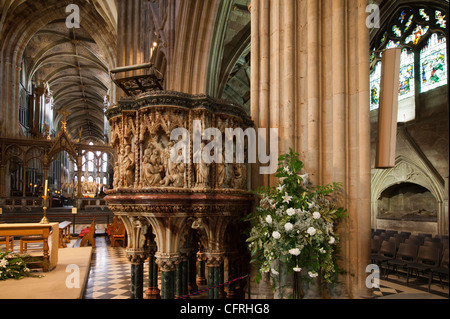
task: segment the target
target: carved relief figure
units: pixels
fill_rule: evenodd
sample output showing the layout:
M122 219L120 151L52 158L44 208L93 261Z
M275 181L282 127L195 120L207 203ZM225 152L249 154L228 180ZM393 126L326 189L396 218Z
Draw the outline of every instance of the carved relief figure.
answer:
M199 187L204 187L208 186L209 182L209 178L210 164L204 162L202 157L201 155L205 146L203 142L202 143L200 149L196 152L200 152L200 156L197 158L201 158L200 163L196 163L195 165L196 181L196 186ZM194 155L194 159L196 157L195 153Z
M184 186L185 174L185 163L181 162L182 161L178 162L182 155L182 150L179 150L178 155L178 159L177 161L173 161L169 159L171 169L169 171L166 167L166 175L162 181L161 180L160 184L166 187L171 185L175 187L182 187ZM172 153L173 149L171 149L168 153Z
M133 186L135 177L135 157L134 152L132 152L130 144L125 146L123 157L122 160L122 173L123 171L125 175L124 178L124 186L129 186L127 187Z
M234 163L233 166L233 176L231 180L230 186L235 189L239 189L244 188L246 181L246 169L245 164L238 163Z
M143 183L145 187L154 186L159 185L162 179L161 174L163 172L164 168L161 162L160 151L156 148L151 145L144 151L143 166Z

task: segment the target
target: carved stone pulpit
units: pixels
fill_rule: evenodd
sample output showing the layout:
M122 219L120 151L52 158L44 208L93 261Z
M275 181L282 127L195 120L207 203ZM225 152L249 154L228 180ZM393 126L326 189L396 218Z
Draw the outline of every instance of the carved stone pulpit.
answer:
M132 262L146 260L133 256L138 252L145 255L150 246L149 236L154 236L157 251L152 253L158 265L170 263L177 265L181 254L186 261L192 256L194 260L199 248L206 252L212 252L223 261L240 250L241 255L246 253L245 241L238 245L242 231L239 221L251 208L253 196L248 190L248 173L247 147L234 145L226 142L226 131L246 129L254 125L243 108L205 95L190 95L177 92L154 91L122 99L105 112L111 126L111 144L117 154L114 169L114 188L107 191L106 201L111 210L124 221L127 232L128 244L127 251ZM189 271L195 278L176 278L176 270L166 267L162 271L165 279L161 291L162 299L187 294L187 282L195 282L196 269ZM244 160L236 161L238 151L244 151ZM225 161L227 147L234 161ZM171 285L175 282L180 291L172 291ZM142 267L135 266L131 270L141 272ZM131 293L140 299L141 291ZM224 267L215 266L215 272ZM132 274L132 278L141 278L141 276ZM132 283L132 287L141 287L141 285ZM214 281L207 285L220 284ZM227 260L229 264L235 261Z

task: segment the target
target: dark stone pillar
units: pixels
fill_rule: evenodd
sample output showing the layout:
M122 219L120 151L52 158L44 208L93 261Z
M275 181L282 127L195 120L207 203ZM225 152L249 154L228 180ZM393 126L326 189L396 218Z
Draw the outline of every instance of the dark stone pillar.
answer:
M161 298L164 299L174 299L175 295L174 290L175 275L175 271L162 271L161 274Z
M132 262L131 265L131 279L130 298L133 299L142 299L143 297L143 262L142 262L136 261L138 262Z
M223 254L219 253L212 253L207 255L208 277L208 287L214 287L222 283L223 283L224 275ZM224 297L223 286L215 288L209 290L209 299L220 299Z
M158 252L156 255L156 262L161 270L161 299L174 299L176 292L178 295L179 291L178 290L180 286L179 279L180 270L177 266L181 261L181 260L178 254L164 254L158 255Z
M158 281L157 283L158 275L158 266L156 263L156 258L154 255L150 255L149 257L148 270L149 268L148 283L148 288L146 292L145 291L144 299L161 299L160 291L158 287Z
M201 285L206 285L207 283L205 275L206 274L205 269L205 262L203 259L203 258L202 254L198 254L197 257L197 264L198 262L197 269L197 273L196 284L200 286Z
M190 293L198 291L198 287L196 281L196 260L197 258L195 254L191 254L189 257L188 264L188 292Z

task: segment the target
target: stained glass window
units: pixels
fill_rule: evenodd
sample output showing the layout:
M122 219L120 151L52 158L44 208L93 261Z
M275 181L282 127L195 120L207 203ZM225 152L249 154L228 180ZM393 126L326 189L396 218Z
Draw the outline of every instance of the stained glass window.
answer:
M445 9L437 10L419 5L411 4L403 7L390 19L391 23L382 28L371 44L373 48L370 58L371 69L370 78L370 111L379 108L381 72L381 59L383 50L393 48L402 48L399 79L399 102L399 115L401 106L408 117L405 121L415 118L408 116L414 114L415 100L410 98L414 97L416 91L425 92L440 86L447 84L447 57L446 38L440 30L446 29L446 17L448 13ZM420 89L416 84L420 83Z
M402 100L412 96L414 96L414 54L406 49L402 49L400 64L399 87L399 100Z
M378 62L375 66L373 71L371 72L370 77L370 111L371 111L378 108L379 106L380 90L381 68L381 62Z
M436 24L440 25L441 28L446 28L446 20L444 20L445 16L446 15L442 15L442 12L437 10L436 9L435 14Z
M426 46L421 50L420 55L421 84L421 92L425 92L439 86L447 84L447 63L446 40L444 36L439 39L438 34L433 34L430 38Z
M411 42L415 45L419 42L419 41L427 32L429 28L430 27L426 26L422 27L421 25L417 25L415 29L413 30L412 34L408 36L405 40L406 45L407 44Z
M425 11L425 9L419 9L419 13L422 18L426 21L429 21L429 16Z

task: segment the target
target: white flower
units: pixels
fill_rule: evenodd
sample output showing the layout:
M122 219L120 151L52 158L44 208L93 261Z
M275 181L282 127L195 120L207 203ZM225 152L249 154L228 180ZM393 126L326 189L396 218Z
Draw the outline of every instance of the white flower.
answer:
M281 237L281 235L278 231L274 231L272 234L273 238L278 239L282 238Z
M266 219L265 219L268 224L271 224L272 222L272 217L269 215L267 215Z
M319 251L321 254L325 254L326 252L324 248L323 250L322 246L319 250Z
M299 267L295 267L292 269L296 272L299 272L303 269Z
M296 212L297 211L293 208L289 208L286 210L286 214L289 216L291 216L295 214Z
M286 231L289 231L293 229L293 224L288 222L288 223L285 224L284 227Z
M298 256L300 253L300 249L296 248L292 249L290 249L289 252L292 256L293 255Z
M307 233L312 236L316 234L316 229L314 227L310 227L307 229Z
M283 204L284 202L288 203L292 200L292 196L289 196L287 192L286 191L284 196L282 196L283 200Z
M276 270L272 268L271 271L273 275L279 275L279 271L278 273Z
M315 202L311 202L313 203L308 203L309 208L310 208L315 205Z
M309 176L307 172L306 174L300 175L300 176L304 183L308 183L309 179Z
M318 274L310 271L309 270L308 275L312 278L314 278L318 276Z
M313 213L313 218L315 219L319 219L321 216L320 212L317 211Z
M336 239L332 236L331 235L329 242L327 243L331 244L334 244L335 240Z
M4 258L0 260L0 267L3 268L7 268L5 267L9 264L8 263L7 259Z
M283 191L284 187L284 185L280 184L277 188L278 191L281 192Z
M286 166L283 168L284 172L289 173L290 171L288 167Z

